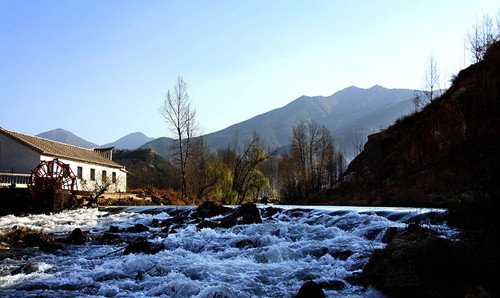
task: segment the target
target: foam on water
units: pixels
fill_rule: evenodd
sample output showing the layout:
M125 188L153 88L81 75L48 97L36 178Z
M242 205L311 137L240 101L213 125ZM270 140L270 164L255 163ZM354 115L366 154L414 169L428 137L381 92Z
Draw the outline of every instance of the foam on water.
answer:
M93 240L82 245L71 245L56 254L39 252L27 260L3 259L0 264L0 294L7 296L49 296L68 297L94 295L109 297L148 297L152 296L183 297L293 297L305 281L313 280L323 285L328 296L382 296L379 292L349 284L348 277L362 269L374 248L383 248L382 237L389 227L403 227L409 222L417 222L431 226L449 236L453 233L443 221L444 210L396 208L316 207L280 206L275 214L268 216L262 208L263 224L240 225L227 229L197 229L194 223L177 228L176 234L161 233L161 228L151 225L153 219L165 220L178 213L189 213L194 207L170 207L109 209L105 210L89 209L73 210L51 215L9 216L0 217L0 229L4 231L16 225L39 229L47 233L56 235L67 234L77 227L97 237L113 225L124 229L139 223L149 226L149 231L133 235L147 237L149 241L165 247L156 254L124 254L121 250L127 243L103 244ZM14 270L27 262L37 265L33 272L12 274Z

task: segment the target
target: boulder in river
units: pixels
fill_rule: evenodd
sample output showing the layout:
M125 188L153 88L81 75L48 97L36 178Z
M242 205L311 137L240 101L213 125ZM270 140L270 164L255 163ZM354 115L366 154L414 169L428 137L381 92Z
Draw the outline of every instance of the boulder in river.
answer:
M88 242L88 238L80 228L75 228L70 235L66 239L67 243L70 243L80 245L84 244L87 240Z
M232 209L215 203L211 201L206 201L196 208L196 209L191 215L192 218L200 219L203 218L211 218L219 215L223 215L229 213Z
M411 224L407 229L395 237L385 248L375 250L371 256L360 277L362 283L373 286L390 296L434 297L457 297L465 295L463 286L465 281L467 262L460 254L456 243L439 237L436 232L419 226Z
M129 227L125 230L130 233L139 233L147 231L149 231L149 228L142 224L139 223L134 226L130 227Z
M236 225L247 224L262 223L262 219L261 219L259 210L254 203L246 203L238 207L232 212L227 216L223 218L220 222L219 227L226 228L230 228Z
M325 295L322 288L316 282L312 281L307 281L309 282L304 283L300 289L296 296L296 298L323 298L326 296Z
M159 252L159 251L163 249L163 247L155 244L142 238L140 238L135 241L131 243L125 248L124 253L127 254L136 253L155 254Z

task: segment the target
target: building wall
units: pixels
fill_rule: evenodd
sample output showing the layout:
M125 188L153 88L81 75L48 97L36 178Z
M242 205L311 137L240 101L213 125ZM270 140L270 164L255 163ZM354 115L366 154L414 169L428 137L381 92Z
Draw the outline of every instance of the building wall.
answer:
M32 149L0 133L0 170L4 171L8 171L13 170L14 173L25 174L31 174L31 170L35 168L40 162L40 154Z
M80 166L82 176L77 178L78 190L91 191L98 185L102 185L103 171L107 172L106 173L106 179L112 182L108 189L108 192L126 192L126 173L120 169L92 164L75 161L64 159L58 158L63 163L69 164L71 169L76 177L78 174L78 169ZM42 160L49 161L54 159L54 157L42 155L40 159ZM95 171L94 180L91 179L91 172L92 168ZM112 183L113 179L113 173L115 173L116 183Z

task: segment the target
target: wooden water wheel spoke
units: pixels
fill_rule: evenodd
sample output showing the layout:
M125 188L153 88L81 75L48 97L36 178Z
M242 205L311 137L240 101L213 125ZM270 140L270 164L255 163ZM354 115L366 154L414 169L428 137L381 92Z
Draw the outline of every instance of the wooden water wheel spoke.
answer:
M68 164L63 163L58 160L59 159L55 159L51 161L42 161L32 172L30 188L32 194L49 189L62 189L74 192L78 189L76 189L76 177Z

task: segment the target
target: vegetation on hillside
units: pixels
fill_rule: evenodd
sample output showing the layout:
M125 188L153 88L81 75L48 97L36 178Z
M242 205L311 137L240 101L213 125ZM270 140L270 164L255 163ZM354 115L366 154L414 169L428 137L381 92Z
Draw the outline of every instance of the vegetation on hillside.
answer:
M396 205L409 204L441 205L449 207L448 224L460 229L460 234L455 241L438 237L430 230L411 225L384 248L375 250L360 276L360 281L366 285L374 286L389 296L434 297L497 297L500 293L497 273L500 256L500 246L497 238L499 223L496 215L500 202L499 170L500 160L497 148L500 142L500 18L497 33L491 33L491 21L485 18L483 32L479 32L476 25L471 43L471 51L477 63L460 72L453 80L452 86L439 98L431 102L420 112L400 120L387 130L372 136L360 156L350 164L340 189L333 196L333 200L363 203Z

